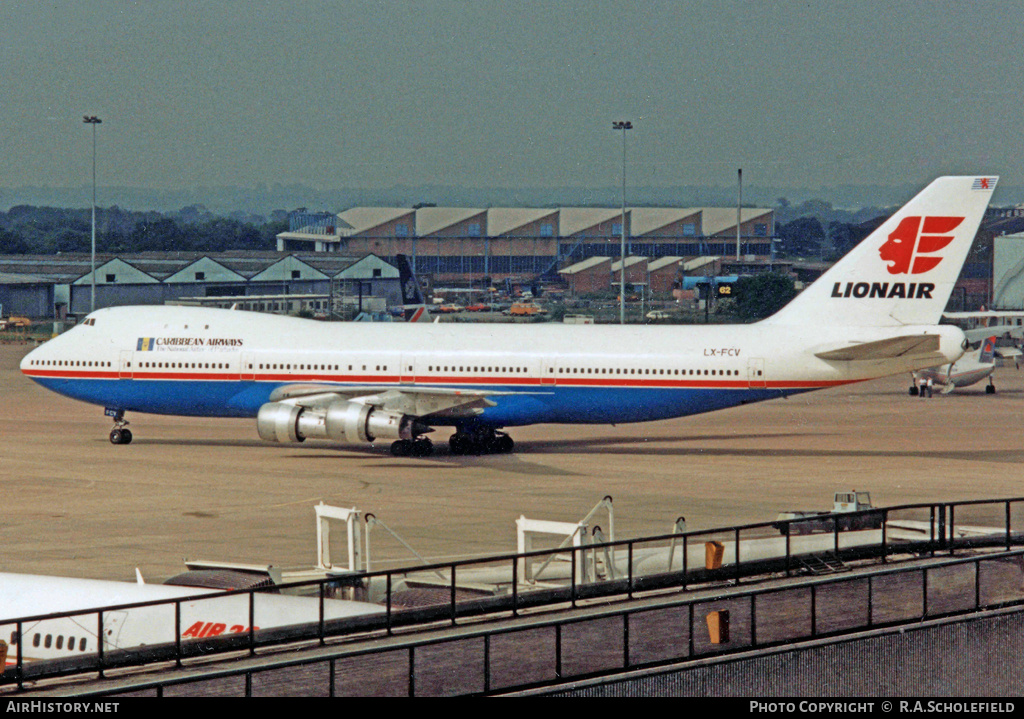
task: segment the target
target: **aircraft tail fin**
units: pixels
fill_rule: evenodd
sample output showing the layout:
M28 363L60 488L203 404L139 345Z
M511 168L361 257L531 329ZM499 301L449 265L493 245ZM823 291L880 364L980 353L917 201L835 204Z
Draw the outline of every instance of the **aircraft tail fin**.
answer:
M973 242L998 179L991 176L938 177L785 307L766 321L770 323L802 324L810 326L860 326L893 327L904 325L933 325L938 323Z
M979 357L979 362L983 364L994 364L995 360L995 353L996 337L993 336L986 339L981 345Z
M406 322L430 322L430 315L424 297L422 289L407 257L403 254L397 254L396 259L396 265L399 271L403 302L403 314Z

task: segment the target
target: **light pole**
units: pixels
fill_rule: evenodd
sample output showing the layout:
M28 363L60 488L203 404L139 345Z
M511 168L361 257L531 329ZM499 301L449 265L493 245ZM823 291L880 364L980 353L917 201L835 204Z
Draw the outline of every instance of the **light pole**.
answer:
M620 266L620 324L625 324L625 276L626 242L625 203L626 177L626 131L633 128L631 121L613 121L613 130L622 130L623 153L622 168L622 202L621 225Z
M91 293L90 312L95 311L96 265L96 261L95 257L96 251L96 126L102 122L98 116L87 116L83 117L83 122L92 126L92 202L91 225Z

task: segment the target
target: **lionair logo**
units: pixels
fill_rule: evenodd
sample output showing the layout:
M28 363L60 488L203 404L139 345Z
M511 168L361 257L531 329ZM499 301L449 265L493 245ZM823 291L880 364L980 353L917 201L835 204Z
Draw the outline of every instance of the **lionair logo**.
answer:
M887 265L887 272L892 275L917 275L926 273L938 266L944 258L939 252L949 245L956 237L952 233L966 218L941 216L909 216L902 219L879 250L879 256ZM854 282L840 283L836 282L831 297L931 299L935 284L927 282Z
M949 234L964 221L964 217L926 217L910 216L903 219L878 251L882 260L888 263L888 273L893 274L920 274L930 271L942 261L943 256L933 254L943 249L953 241L955 235Z

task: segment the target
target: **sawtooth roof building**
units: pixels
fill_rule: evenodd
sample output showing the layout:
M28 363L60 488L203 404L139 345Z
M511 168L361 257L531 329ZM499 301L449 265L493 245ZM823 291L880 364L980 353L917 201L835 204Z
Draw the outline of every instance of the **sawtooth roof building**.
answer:
M557 279L559 271L591 257L621 257L622 208L484 208L423 207L417 208L357 207L338 213L291 213L289 231L277 235L279 252L337 253L356 257L371 254L388 259L402 253L413 259L415 271L443 282L462 282L482 279L524 281L542 277ZM737 208L657 208L635 207L626 209L627 256L643 256L653 260L663 257L735 256L737 252ZM743 208L739 224L739 254L750 263L770 259L775 228L772 209Z

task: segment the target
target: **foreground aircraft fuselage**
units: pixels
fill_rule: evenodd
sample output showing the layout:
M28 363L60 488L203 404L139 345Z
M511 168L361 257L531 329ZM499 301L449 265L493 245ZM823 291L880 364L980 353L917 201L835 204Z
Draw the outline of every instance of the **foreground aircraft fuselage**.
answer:
M256 417L261 438L285 442L316 438L353 442L390 441L394 452L427 454L430 442L421 436L433 426L453 426L452 451L508 451L513 443L499 428L539 423L622 423L677 417L954 362L963 352L964 333L956 327L937 325L995 184L995 178L952 177L936 180L789 305L770 319L752 325L666 326L332 323L238 311L180 307L109 308L92 313L81 325L27 355L21 370L40 384L61 394L105 407L122 429L124 411L198 416Z
M314 624L323 619L337 619L380 614L386 609L369 603L325 598L322 607L319 598L256 592L251 597L244 593L227 594L220 590L181 586L143 584L101 580L6 573L0 573L0 638L9 643L7 663L48 659L61 659L100 651L98 636L98 609L115 606L120 608L103 611L103 650L107 651L236 634L293 625ZM41 619L25 619L63 613L69 616Z

